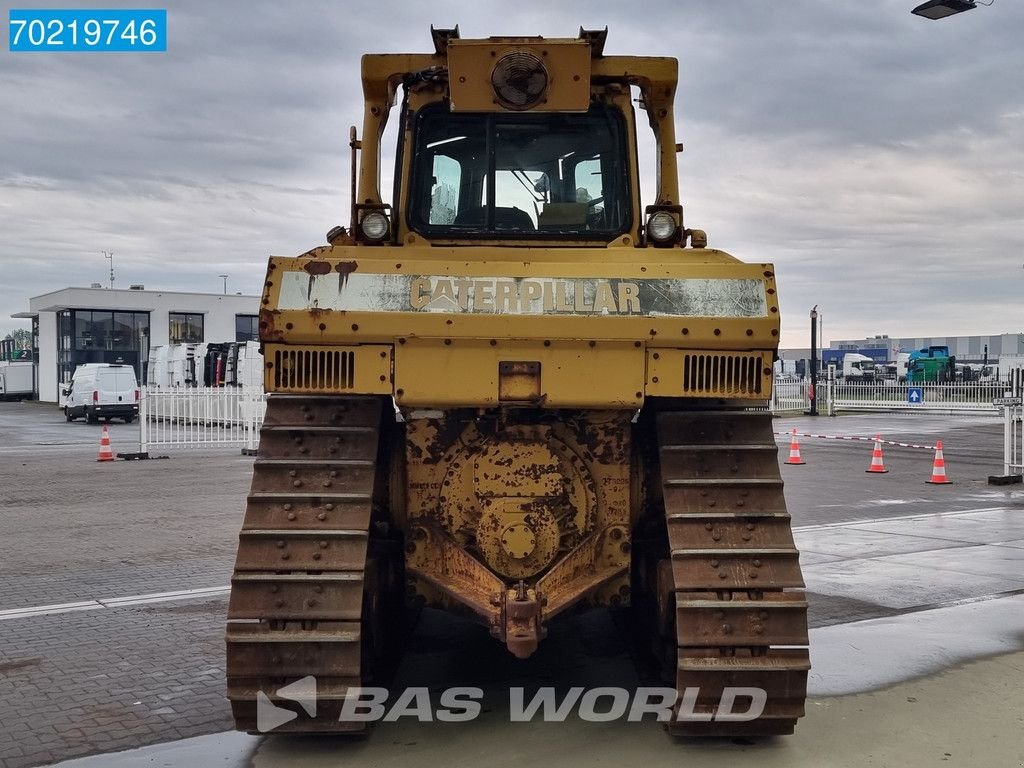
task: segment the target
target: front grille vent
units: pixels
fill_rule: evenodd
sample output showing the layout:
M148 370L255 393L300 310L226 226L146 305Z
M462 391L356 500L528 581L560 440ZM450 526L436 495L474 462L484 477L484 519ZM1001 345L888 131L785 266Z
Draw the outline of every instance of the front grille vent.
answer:
M710 354L686 353L683 360L683 388L684 394L696 396L760 396L762 392L762 364L760 354Z
M332 391L353 389L354 384L354 361L355 355L353 351L333 350L279 349L274 352L274 390L279 391Z

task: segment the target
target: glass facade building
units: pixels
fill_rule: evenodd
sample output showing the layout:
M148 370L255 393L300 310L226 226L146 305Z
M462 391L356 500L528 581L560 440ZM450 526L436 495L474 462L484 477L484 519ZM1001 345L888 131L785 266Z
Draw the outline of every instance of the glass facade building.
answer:
M188 313L172 312L168 314L169 322L169 340L170 344L187 343L202 343L204 339L204 316L200 313Z
M235 320L235 342L259 341L259 327L257 315L236 315Z
M149 345L149 312L74 309L59 312L57 319L57 332L58 373L60 381L69 381L77 366L88 363L112 363L132 365L140 382L142 375L142 365L146 358Z
M231 344L254 338L258 331L259 296L252 295L148 290L141 286L125 289L112 289L95 286L62 288L30 299L28 311L15 314L16 319L32 320L39 399L59 403L63 386L79 365L93 363L133 365L140 383L145 384L150 360L154 354L167 354L170 345L214 343Z

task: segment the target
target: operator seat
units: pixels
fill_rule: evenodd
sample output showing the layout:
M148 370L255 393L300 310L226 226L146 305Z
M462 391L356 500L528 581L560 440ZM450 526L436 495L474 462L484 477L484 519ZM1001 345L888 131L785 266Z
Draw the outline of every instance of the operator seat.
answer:
M528 213L515 207L495 207L495 229L518 231L535 231L535 226L532 219ZM485 207L467 209L458 213L453 223L455 226L476 227L486 226L487 212Z

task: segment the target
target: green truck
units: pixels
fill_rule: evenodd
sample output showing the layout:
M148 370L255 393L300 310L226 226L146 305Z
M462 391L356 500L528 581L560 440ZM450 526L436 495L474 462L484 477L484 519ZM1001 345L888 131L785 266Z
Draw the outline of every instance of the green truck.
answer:
M934 345L911 352L907 365L907 381L911 383L934 382L951 382L956 380L955 358L949 354L949 347Z

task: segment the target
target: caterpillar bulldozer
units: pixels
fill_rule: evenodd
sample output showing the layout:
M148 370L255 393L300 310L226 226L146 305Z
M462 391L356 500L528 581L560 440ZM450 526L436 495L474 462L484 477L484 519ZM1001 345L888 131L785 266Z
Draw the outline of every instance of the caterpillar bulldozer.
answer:
M606 607L632 610L680 698L688 691L693 716L672 718L670 732L693 736L786 734L803 713L809 664L805 597L767 404L780 327L774 268L708 248L705 232L685 227L677 180L674 104L678 63L672 58L605 55L606 30L581 30L577 38L505 37L462 39L456 29L432 29L433 53L364 55L361 70L365 104L361 139L352 127L352 222L328 232L328 245L269 261L259 320L268 403L234 569L226 637L228 692L237 728L256 732L259 701L295 709L280 731L348 732L366 727L339 717L347 693L385 679L407 634L406 609L427 606L474 617L517 658L529 657L544 640L549 625L571 610ZM713 717L725 688L763 690L765 706L753 720L725 721ZM383 128L398 101L393 203L383 202L380 179ZM654 201L642 202L636 134L650 127L655 138ZM277 691L313 676L318 706L304 709Z

